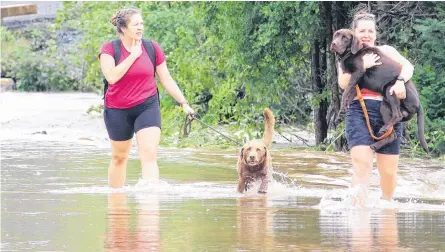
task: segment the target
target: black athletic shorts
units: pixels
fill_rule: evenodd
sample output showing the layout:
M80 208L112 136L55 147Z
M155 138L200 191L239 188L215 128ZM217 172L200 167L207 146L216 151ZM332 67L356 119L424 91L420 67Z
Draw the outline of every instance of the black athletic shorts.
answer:
M131 139L135 133L142 129L150 127L156 127L161 128L161 121L160 108L158 94L156 94L148 98L142 103L131 108L123 109L109 108L105 106L104 111L104 119L108 134L110 139L116 141L123 141Z

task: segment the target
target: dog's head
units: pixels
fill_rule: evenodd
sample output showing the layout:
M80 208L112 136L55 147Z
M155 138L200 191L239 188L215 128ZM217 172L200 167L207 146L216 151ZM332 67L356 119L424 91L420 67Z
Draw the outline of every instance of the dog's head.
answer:
M346 29L340 29L335 32L333 36L332 42L330 46L330 50L335 53L339 55L343 55L350 50L351 54L356 54L359 50L363 48L363 44L359 41L352 30Z
M269 157L269 151L267 147L263 141L259 140L254 140L245 144L243 148L241 149L239 158L239 162L248 167L252 172L262 168L266 164Z

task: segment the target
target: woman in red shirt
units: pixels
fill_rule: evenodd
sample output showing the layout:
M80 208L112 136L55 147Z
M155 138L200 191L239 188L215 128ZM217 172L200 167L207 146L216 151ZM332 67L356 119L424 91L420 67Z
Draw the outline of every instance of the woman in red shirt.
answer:
M358 100L356 98L349 108L346 119L346 136L351 153L353 169L352 183L352 187L362 186L359 190L359 204L363 204L370 184L370 178L373 165L373 151L370 147L375 141L370 135L368 130L363 112ZM382 199L387 200L391 200L397 184L397 171L399 158L400 138L402 131L401 123L394 125L394 129L398 136L397 140L384 146L376 152L377 167L380 174L380 184L382 192ZM377 46L388 56L402 65L402 69L400 74L390 91L391 94L395 95L400 99L406 98L405 82L409 80L413 74L413 65L392 47L387 45L383 46ZM375 15L368 13L362 13L355 15L352 26L356 36L362 42L374 47L376 40L376 24ZM364 98L371 124L375 135L384 124L380 111L380 107L383 97L380 93L376 93L369 90L361 89ZM374 54L368 54L363 57L364 64L366 69L370 68L376 65L380 65L379 56ZM350 73L344 73L338 66L338 83L341 88L346 88L351 77Z
M114 60L114 51L111 41L103 44L99 56L101 69L109 85L105 97L104 119L112 147L112 158L108 171L108 182L111 187L116 188L124 187L126 175L126 169L133 136L135 132L141 163L143 180L159 179L159 169L157 163L157 153L161 132L161 120L159 103L153 65L142 43L142 37L144 29L142 16L138 9L121 9L113 16L110 22L116 27L121 39L121 56L117 65ZM156 42L152 41L156 57L156 73L165 89L182 107L186 114L193 114L194 110L190 106L170 74L166 62L164 52Z

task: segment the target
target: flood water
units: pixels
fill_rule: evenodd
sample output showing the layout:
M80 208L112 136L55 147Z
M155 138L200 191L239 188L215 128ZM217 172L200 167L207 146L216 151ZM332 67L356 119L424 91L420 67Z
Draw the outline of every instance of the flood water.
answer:
M159 161L161 181L144 184L138 183L140 168L136 146L132 147L127 172L127 183L123 189L111 189L107 187L107 169L110 159L110 149L102 117L86 114L88 107L103 102L98 95L88 94L0 93L1 139L1 251L445 251L445 168L443 162L436 160L402 159L394 202L380 201L379 175L374 169L370 194L365 208L353 208L350 202L353 192L350 188L351 167L347 154L272 149L275 174L267 195L259 195L253 190L245 194L236 193L237 176L236 171L237 150L160 148Z

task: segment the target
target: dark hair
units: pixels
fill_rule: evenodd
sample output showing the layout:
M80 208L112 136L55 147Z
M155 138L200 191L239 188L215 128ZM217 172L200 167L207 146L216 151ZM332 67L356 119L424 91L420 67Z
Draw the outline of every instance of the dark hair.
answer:
M122 34L122 29L120 28L124 27L126 28L130 18L132 16L135 14L141 14L141 13L138 9L132 8L125 8L116 12L116 14L110 19L110 23L115 26L118 33Z

